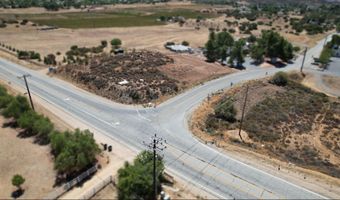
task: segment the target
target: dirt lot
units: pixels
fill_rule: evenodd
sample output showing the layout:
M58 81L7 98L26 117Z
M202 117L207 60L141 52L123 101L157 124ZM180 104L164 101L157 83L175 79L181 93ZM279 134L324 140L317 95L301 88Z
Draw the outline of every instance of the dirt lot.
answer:
M44 198L47 194L53 190L53 186L55 182L56 173L54 170L53 159L51 155L49 146L41 146L33 143L34 139L29 137L25 139L17 137L20 130L16 130L12 128L4 128L2 127L5 121L1 115L0 120L0 169L1 173L0 186L0 199L10 199L12 191L15 191L15 187L11 183L11 177L16 174L21 174L26 180L23 185L24 193L20 198L31 199L39 199ZM37 165L37 160L40 163Z
M166 54L170 57L174 59L174 63L166 65L160 68L161 72L162 71L170 77L175 79L181 82L186 86L195 84L223 75L228 74L233 72L234 70L230 68L221 66L220 64L214 63L209 63L205 62L204 58L198 56L185 54Z
M246 157L245 161L257 165L259 157L264 160L260 162L271 163L272 168L279 166L284 166L289 168L290 175L285 174L289 179L293 178L298 174L304 178L309 177L311 184L314 177L318 181L318 185L324 188L329 188L328 181L332 181L336 188L340 188L340 182L338 178L333 178L317 172L318 171L336 177L339 175L339 129L339 105L334 98L329 103L325 103L323 108L319 108L323 103L318 102L318 106L313 106L313 97L307 95L304 97L296 97L292 104L299 105L299 108L305 111L301 113L298 108L291 108L290 112L275 110L280 101L273 100L274 105L269 108L264 107L268 97L285 99L288 95L285 88L274 86L266 81L254 81L250 83L249 96L245 113L244 129L241 133L244 143L241 142L238 133L239 121L245 94L245 86L238 86L221 94L217 94L206 101L195 111L191 120L191 128L195 134L202 140L212 142L218 147L222 148L227 152L237 157ZM222 101L226 101L227 97L232 97L237 114L235 123L227 123L220 119L214 118L214 108ZM278 140L271 138L269 140L261 138L261 135L267 132L270 128L270 133L268 137L274 137L277 131L283 131ZM256 127L252 127L249 132L248 127L254 117L256 118ZM278 113L284 113L288 116L288 121ZM279 116L280 119L279 124L274 123ZM284 109L286 105L282 104L280 109ZM269 125L261 126L268 121ZM303 101L311 101L304 105ZM254 136L259 130L261 134ZM338 192L333 198L340 196ZM262 107L262 112L257 109ZM300 166L291 168L295 165ZM312 115L310 112L316 112ZM258 130L260 126L262 129Z
M15 25L10 25L6 28L1 29L0 36L0 41L17 49L24 50L30 50L38 52L43 56L52 53L56 54L56 52L66 53L72 45L85 46L91 47L96 46L103 40L109 41L113 38L120 38L123 42L123 47L130 49L147 49L168 52L164 47L165 42L170 41L176 42L178 43L184 40L188 41L192 47L196 47L203 46L208 38L208 30L196 30L193 28L182 28L177 24L172 24L163 26L139 27L117 28L78 29L74 30L70 29L62 29L43 31L39 30L35 27L30 25L22 26L16 29Z

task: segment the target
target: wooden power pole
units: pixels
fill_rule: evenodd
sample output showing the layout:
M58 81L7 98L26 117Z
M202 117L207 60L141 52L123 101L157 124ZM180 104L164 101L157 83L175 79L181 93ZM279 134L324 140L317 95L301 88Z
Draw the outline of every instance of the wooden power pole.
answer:
M240 123L239 132L239 136L243 143L243 139L241 135L242 126L244 117L245 110L248 96L249 85L247 85L246 90L245 98L242 110L242 114Z

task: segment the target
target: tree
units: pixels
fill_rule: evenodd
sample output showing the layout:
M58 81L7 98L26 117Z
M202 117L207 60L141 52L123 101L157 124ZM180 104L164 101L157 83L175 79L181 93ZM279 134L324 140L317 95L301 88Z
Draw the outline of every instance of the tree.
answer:
M117 49L115 48L119 48L122 43L122 41L120 39L116 38L115 38L111 40L111 46L112 44L113 48Z
M255 43L257 39L256 36L255 37L252 33L247 39L248 42L251 43Z
M221 32L216 35L215 32L212 31L209 36L209 39L205 46L206 50L206 54L205 55L207 59L208 62L214 62L218 59L225 60L229 51L234 43L234 39L233 38L228 32L224 31Z
M8 118L12 117L16 119L18 119L22 113L23 114L25 112L30 110L31 109L29 104L26 98L26 97L18 95L13 99L3 111L3 113L4 117Z
M235 42L233 47L231 51L229 62L232 66L234 63L235 60L236 62L238 67L242 66L242 65L244 62L243 47L245 43L244 40L237 40L239 41Z
M118 182L117 186L118 190L118 198L122 200L129 199L154 199L153 194L154 196L153 189L153 153L149 151L143 151L134 160L133 164L125 163L123 168L119 169L118 174ZM157 187L160 188L161 184L162 175L164 170L164 165L162 157L157 156L156 164L157 182Z
M40 116L35 119L34 124L32 128L35 133L37 133L40 138L45 141L48 141L49 137L48 139L49 134L53 131L54 127L54 125L50 122L49 118L41 116Z
M21 186L25 181L25 180L21 175L17 174L13 176L12 179L12 185L17 187L19 191L20 189L20 191L22 190Z
M254 62L259 64L263 62L264 58L264 49L262 48L258 45L254 45L251 49L251 50L250 54L251 58L255 60L256 61Z
M56 65L57 64L55 55L53 54L49 54L45 57L44 58L44 63L47 65Z
M216 51L215 47L214 42L213 40L209 39L205 46L206 46L206 51L205 55L207 59L208 62L215 62L216 60Z
M33 133L33 128L36 120L41 117L38 114L32 110L30 110L20 115L20 116L17 121L18 124L21 128L26 129L27 132L31 134Z
M340 24L339 22L336 26L336 31L339 32L340 32Z
M6 108L13 100L14 98L10 95L3 95L5 96L0 96L0 109Z
M258 45L255 50L256 50L256 55L254 51L254 57L258 58L260 57L259 52L263 51L264 56L271 58L272 62L274 62L276 58L280 58L284 61L287 61L293 58L294 54L293 53L293 46L285 39L276 32L270 31L272 30L262 31L261 37L257 40L257 45Z
M61 173L70 174L76 172L80 172L88 166L92 164L96 161L96 155L101 152L93 137L93 135L89 130L81 131L77 128L74 133L65 132L61 133L54 132L50 137L52 145L52 149L55 154L56 159L55 162L55 168ZM58 136L55 134L64 134L64 136Z

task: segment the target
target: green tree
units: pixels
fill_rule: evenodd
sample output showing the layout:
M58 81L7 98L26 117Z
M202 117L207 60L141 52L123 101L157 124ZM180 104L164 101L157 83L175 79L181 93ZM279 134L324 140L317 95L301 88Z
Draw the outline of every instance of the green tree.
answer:
M6 108L13 100L14 98L10 95L3 95L5 96L0 96L0 109Z
M237 40L239 41L235 42L230 55L229 62L232 66L234 63L235 60L236 62L238 67L242 66L242 65L244 62L243 47L245 43L244 40Z
M39 117L35 119L33 127L32 127L34 132L37 133L41 140L48 141L49 139L49 134L53 131L54 127L54 126L49 119L49 118L41 116L39 116Z
M61 133L55 132L50 136L52 149L55 154L56 158L55 163L55 168L61 173L69 174L81 171L89 165L94 163L96 159L96 155L101 152L93 137L93 135L89 130L81 131L77 128L74 133L65 132ZM56 134L64 134L63 136L59 136Z
M22 190L21 186L25 181L25 180L21 175L17 174L13 176L12 179L12 185L17 187L19 191L20 189L20 191Z
M18 125L22 128L27 130L26 131L32 134L33 133L33 129L36 119L37 121L40 117L37 113L32 110L30 110L20 115L20 116L17 121ZM35 132L34 134L36 134Z
M255 60L255 62L259 64L263 62L264 58L264 49L262 48L258 45L254 45L251 49L251 50L250 54L251 58Z
M153 199L153 153L148 151L143 151L137 156L132 165L126 162L123 168L119 169L118 174L118 182L117 186L118 190L118 198L122 200L133 199ZM156 165L157 183L157 187L160 188L161 186L162 175L164 170L164 165L163 161L161 157L157 156Z
M339 32L340 32L340 24L339 22L336 26L336 31Z
M45 57L44 58L44 63L47 65L56 65L57 64L55 55L53 54L49 54Z
M115 49L120 47L121 44L122 46L122 41L120 39L116 38L115 38L111 40L111 44L114 49L115 47Z
M18 119L22 113L23 114L25 112L30 110L31 109L26 97L18 95L13 99L3 111L3 113L4 117L9 118L14 117L12 118Z
M272 63L276 58L280 58L284 61L287 61L293 58L293 46L285 39L276 32L274 32L270 30L265 30L267 31L262 31L261 37L257 40L258 47L256 48L262 48L264 53L264 56L268 57L272 59Z
M209 39L205 46L206 46L206 52L205 54L208 62L214 62L216 61L216 57L217 55L215 47L214 42L213 40Z

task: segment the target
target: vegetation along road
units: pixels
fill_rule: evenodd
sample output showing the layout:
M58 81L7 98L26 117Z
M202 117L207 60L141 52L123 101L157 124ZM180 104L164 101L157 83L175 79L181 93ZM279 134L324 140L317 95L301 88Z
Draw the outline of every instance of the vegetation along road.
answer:
M0 60L0 78L7 81L16 86L24 87L23 81L16 77L28 73L32 75L29 81L32 93L51 104L77 118L102 133L122 142L137 151L144 149L143 141L156 133L167 140L168 148L164 151L164 155L167 169L175 174L184 178L219 198L252 198L271 199L275 198L286 199L319 199L325 197L314 192L243 163L229 157L199 142L188 130L187 119L194 108L210 94L220 89L227 88L233 83L237 83L248 80L260 78L273 74L279 71L285 71L299 69L303 58L299 56L294 63L282 68L261 68L243 71L217 79L196 87L167 101L156 108L144 108L117 104L76 88L70 84L47 76L1 59ZM306 67L312 62L312 55L317 55L321 52L324 41L320 41L318 45L308 51L306 59Z

